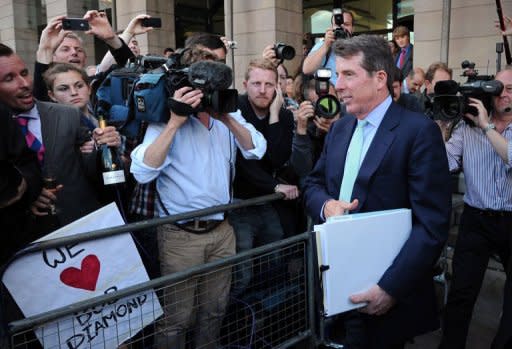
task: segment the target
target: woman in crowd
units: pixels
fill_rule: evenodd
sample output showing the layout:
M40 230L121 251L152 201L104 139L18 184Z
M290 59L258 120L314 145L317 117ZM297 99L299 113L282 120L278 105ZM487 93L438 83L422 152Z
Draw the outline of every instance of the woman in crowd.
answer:
M87 127L91 133L92 138L85 141L81 148L81 152L91 152L94 146L94 142L99 143L106 143L110 146L117 147L121 144L119 134L120 133L111 131L106 133L112 136L107 138L101 137L106 131L98 128L98 121L92 111L92 108L90 104L91 90L86 72L82 69L67 63L57 63L50 66L43 76L48 89L48 94L51 100L57 103L69 105L77 107L82 113L81 121L83 126ZM115 130L114 126L109 126L106 128Z

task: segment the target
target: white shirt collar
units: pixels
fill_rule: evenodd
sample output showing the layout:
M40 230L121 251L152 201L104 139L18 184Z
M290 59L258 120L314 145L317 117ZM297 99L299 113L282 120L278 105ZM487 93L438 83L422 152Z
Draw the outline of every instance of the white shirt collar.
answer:
M371 124L373 127L378 128L384 117L384 116L388 109L391 104L392 100L390 95L388 95L389 96L375 108L366 116L365 120L367 120L369 124Z

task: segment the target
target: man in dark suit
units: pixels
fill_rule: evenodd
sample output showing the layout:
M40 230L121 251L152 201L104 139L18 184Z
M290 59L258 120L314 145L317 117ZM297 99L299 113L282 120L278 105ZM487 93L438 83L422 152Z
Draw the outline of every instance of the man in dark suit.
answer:
M44 176L48 171L55 177L58 185L55 192L43 187L36 200L32 203L31 211L39 220L48 215L48 209L53 202L56 206L59 225L64 225L81 217L100 207L98 192L93 183L96 178L96 152L87 153L81 153L79 148L90 136L86 135L86 130L80 126L80 113L78 109L52 103L36 102L32 93L33 86L32 79L23 60L7 46L0 44L0 101L9 107L15 114L17 123L24 133L27 144L37 155ZM109 127L101 135L95 134L95 141L99 143L116 144L119 136L115 129ZM46 232L40 224L36 222L36 227L40 233Z
M34 238L27 233L27 214L29 205L40 192L40 175L35 154L26 146L25 140L15 121L12 117L12 113L4 104L0 102L0 226L3 232L0 247L0 265L2 265L11 257L25 244Z
M360 311L364 335L359 337L359 347L370 348L402 348L407 340L415 336L435 329L439 326L436 309L432 270L439 256L447 236L451 205L450 178L443 142L437 126L423 115L406 110L394 103L391 98L392 84L391 72L394 65L386 40L376 36L362 35L348 40L340 40L335 44L336 64L338 76L336 88L339 97L345 103L348 113L355 116L345 116L334 124L327 136L322 154L311 174L307 177L304 192L308 212L317 222L346 213L367 212L400 208L411 208L413 217L411 234L392 264L377 283L369 289L350 298L353 303L367 303Z
M393 31L393 38L399 48L395 58L395 63L396 67L400 69L403 76L407 76L413 67L413 46L410 42L410 32L408 28L404 26L397 26Z

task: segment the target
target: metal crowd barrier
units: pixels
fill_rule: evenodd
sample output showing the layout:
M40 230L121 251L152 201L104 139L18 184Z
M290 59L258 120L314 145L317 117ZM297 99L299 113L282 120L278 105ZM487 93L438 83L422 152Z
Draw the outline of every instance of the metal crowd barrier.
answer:
M315 269L312 233L304 233L223 259L201 265L176 273L162 276L153 280L34 316L8 323L9 343L11 349L30 348L48 348L49 339L60 344L50 347L71 349L90 348L248 348L288 348L300 343L305 347L312 348L318 345L315 327ZM178 344L161 343L155 340L160 333L165 332L165 317L180 308L180 292L204 282L206 276L214 276L223 272L231 273L234 283L237 279L235 271L247 267L252 268L252 280L243 294L236 297L230 296L228 305L219 310L220 330L212 342L197 346L191 344L198 334L211 329L203 328L201 323L183 324L185 342ZM75 236L56 239L30 245L18 253L15 258L60 246L98 239L192 218L281 199L283 194L273 194L258 198L183 214L143 221L91 232ZM100 344L90 345L91 341L102 333L102 328L115 327L115 336L100 338ZM144 303L151 304L156 298L164 311L163 315L152 309L141 310ZM193 312L201 307L213 305L201 303L202 297L197 293L194 298ZM60 338L59 333L72 331L81 326L81 333L74 333L73 338ZM86 321L93 313L100 316L93 324ZM149 324L140 330L140 323ZM172 298L163 297L170 294L175 294ZM138 314L128 318L125 314ZM119 341L128 336L129 340ZM166 298L174 301L166 303ZM214 285L205 284L207 288Z

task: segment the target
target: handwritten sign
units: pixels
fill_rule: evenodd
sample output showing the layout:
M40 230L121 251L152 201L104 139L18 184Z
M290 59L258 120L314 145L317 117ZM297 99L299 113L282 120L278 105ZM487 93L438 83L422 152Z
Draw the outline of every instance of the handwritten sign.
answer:
M148 277L132 238L129 233L103 239L68 245L32 254L18 259L10 265L3 277L3 282L26 317L35 315L148 281ZM150 290L142 294L138 294L91 308L42 326L35 331L44 348L64 348L69 349L92 348L116 348L163 314L157 296ZM72 235L124 224L116 205L112 203L44 237L39 241Z

